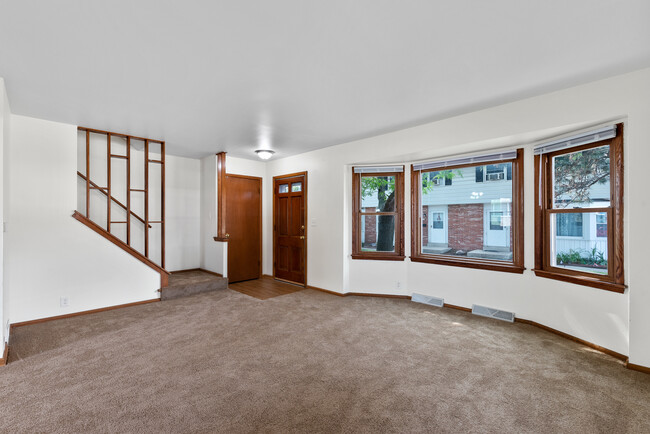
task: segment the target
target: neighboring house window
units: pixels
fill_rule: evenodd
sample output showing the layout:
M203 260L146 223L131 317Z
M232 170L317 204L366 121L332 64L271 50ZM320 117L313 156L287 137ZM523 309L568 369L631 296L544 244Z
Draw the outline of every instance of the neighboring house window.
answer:
M483 166L479 166L475 167L475 172L476 182L485 182L504 181L508 181L512 180L512 165L507 163L501 163L499 164L490 164Z
M607 237L607 214L605 213L597 213L596 218L596 236L599 237Z
M625 291L623 262L623 123L563 139L547 143L535 148L536 187L536 212L535 216L536 238L535 274L539 276L620 292Z
M411 261L523 273L523 149L515 151L414 164L412 168L412 212ZM442 178L447 188L440 188Z
M352 259L404 260L404 230L403 226L404 216L404 179L403 175L404 166L394 167L353 167L353 204Z
M566 213L564 214L558 214L556 218L557 224L556 223L557 230L556 232L557 236L578 237L583 237L582 214L576 214L572 213L570 214Z
M432 187L437 186L448 186L452 185L453 181L452 177L446 176L446 171L432 171L422 175L426 177L428 182Z

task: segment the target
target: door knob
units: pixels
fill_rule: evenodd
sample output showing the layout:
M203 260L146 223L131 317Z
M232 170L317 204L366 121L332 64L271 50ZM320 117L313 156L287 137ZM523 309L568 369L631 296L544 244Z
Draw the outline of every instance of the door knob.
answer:
M229 238L230 235L227 233L225 235L226 238Z
M301 229L304 230L305 228L304 224L303 226L302 224Z
M300 236L300 239L305 239L305 236Z

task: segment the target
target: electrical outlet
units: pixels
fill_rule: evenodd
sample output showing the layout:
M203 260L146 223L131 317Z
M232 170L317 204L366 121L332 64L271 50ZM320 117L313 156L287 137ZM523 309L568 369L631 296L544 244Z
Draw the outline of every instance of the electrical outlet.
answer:
M69 299L67 296L64 296L60 297L60 308L69 307Z

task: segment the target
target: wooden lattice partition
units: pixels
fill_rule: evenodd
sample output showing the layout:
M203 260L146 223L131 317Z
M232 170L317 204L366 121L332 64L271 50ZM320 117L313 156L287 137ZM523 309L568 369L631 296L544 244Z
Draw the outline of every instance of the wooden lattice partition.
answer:
M116 225L126 224L126 244L132 248L131 226L132 218L141 223L144 228L144 256L150 259L149 243L150 239L149 231L155 223L160 225L160 255L160 267L165 268L165 141L132 136L124 134L81 127L77 127L79 131L85 132L86 159L85 164L85 175L78 171L77 175L85 181L85 190L86 204L85 217L90 219L91 201L91 190L97 190L107 197L107 210L106 231L111 235L111 226ZM106 136L106 163L107 167L106 186L100 186L92 180L91 165L91 142L90 133ZM150 197L149 168L150 164L157 164L161 165L160 188L160 220L149 220L149 201ZM131 188L132 139L144 142L144 189ZM111 164L114 159L126 159L126 205L112 195ZM144 194L144 216L137 215L131 208L132 204L131 193L139 193ZM113 153L111 149L111 140L115 137L126 139L126 155L118 155ZM112 220L111 213L111 204L115 204L126 211L126 220ZM150 143L156 143L160 145L160 160L150 159Z

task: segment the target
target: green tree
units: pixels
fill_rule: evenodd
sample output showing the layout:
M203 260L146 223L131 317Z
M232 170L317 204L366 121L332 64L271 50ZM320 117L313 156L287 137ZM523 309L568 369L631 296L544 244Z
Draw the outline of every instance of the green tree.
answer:
M371 197L376 195L378 201L377 212L393 212L395 209L395 176L362 176L361 180L362 194L363 198ZM393 216L384 216L377 217L377 251L390 252L394 251L395 220ZM443 171L429 172L422 174L422 191L426 194L436 185L433 179L452 179L457 176L462 176L460 171L445 170Z
M559 156L554 158L554 180L555 202L558 207L565 208L574 203L591 203L590 188L597 184L603 184L609 181L610 169L609 146L604 146Z
M362 180L362 197L371 197L376 193L378 201L377 212L393 212L395 209L395 176L365 176L361 178ZM394 216L383 216L377 217L377 251L394 251Z

